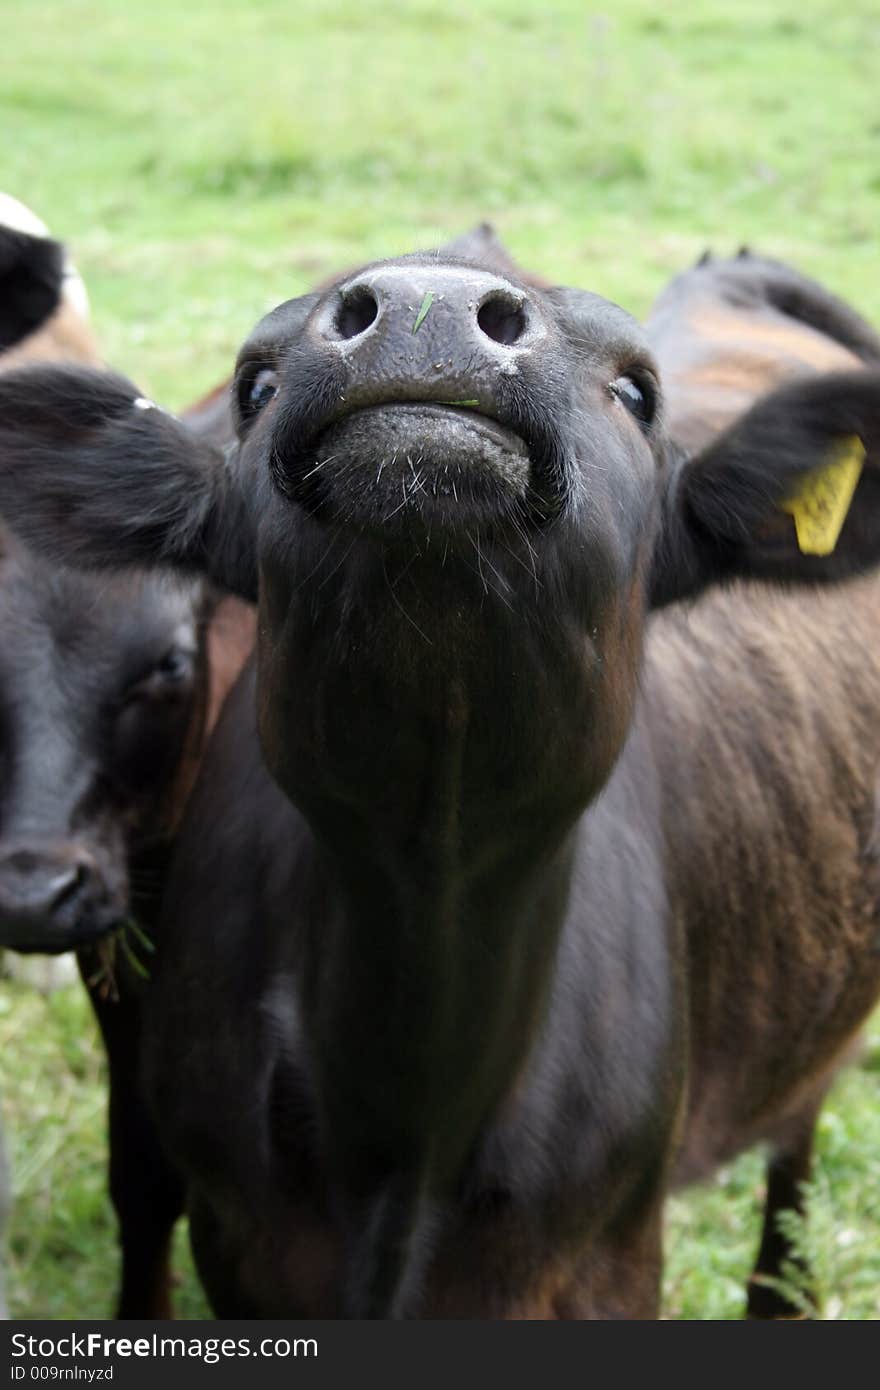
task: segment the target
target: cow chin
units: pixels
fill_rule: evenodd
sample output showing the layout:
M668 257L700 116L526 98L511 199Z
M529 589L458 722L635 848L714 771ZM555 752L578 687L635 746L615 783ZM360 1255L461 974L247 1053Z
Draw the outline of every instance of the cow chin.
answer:
M529 447L517 433L467 404L388 402L353 410L326 429L299 465L284 472L283 489L316 517L361 530L380 532L386 540L423 528L451 534L482 530L526 509L531 476Z

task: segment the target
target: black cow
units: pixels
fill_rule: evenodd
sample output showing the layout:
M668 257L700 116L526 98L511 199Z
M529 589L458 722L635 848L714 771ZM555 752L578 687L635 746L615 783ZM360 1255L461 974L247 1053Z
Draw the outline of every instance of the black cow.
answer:
M143 985L129 959L147 971L151 962L142 935L153 928L173 838L209 728L235 670L237 636L202 586L147 575L85 576L31 553L0 523L0 948L31 954L74 950L106 1043L110 1072L111 1188L119 1217L124 1266L119 1309L123 1316L163 1316L168 1310L167 1242L173 1220L182 1208L183 1184L162 1155L139 1088L139 1038ZM22 205L0 198L0 369L44 358L99 361L86 320L84 292L60 245Z
M81 565L172 564L260 602L258 657L227 704L181 831L150 1002L149 1076L163 1139L187 1174L195 1258L217 1312L242 1316L631 1317L657 1313L663 1199L671 1181L698 1176L744 1146L803 1126L880 987L876 836L880 660L872 640L878 584L870 577L824 593L815 586L861 574L880 561L880 373L858 369L783 386L690 456L668 442L658 370L638 324L598 295L536 288L477 264L420 257L382 263L269 314L243 347L235 381L239 447L221 454L166 415L138 410L131 384L86 372L37 370L0 382L0 507L32 542ZM858 435L868 457L839 538L826 556L800 553L790 512L792 496Z
M0 946L19 952L52 954L74 949L106 1043L110 1072L111 1190L119 1217L124 1264L120 1308L125 1315L159 1315L168 1309L165 1247L155 1248L156 1210L170 1223L182 1207L182 1187L164 1164L139 1092L137 1070L142 983L128 961L133 954L147 973L153 964L142 937L152 931L174 832L201 750L207 689L201 606L194 590L147 574L96 578L67 571L31 554L6 531L0 533L0 699L2 703L0 806ZM115 933L111 949L98 943Z

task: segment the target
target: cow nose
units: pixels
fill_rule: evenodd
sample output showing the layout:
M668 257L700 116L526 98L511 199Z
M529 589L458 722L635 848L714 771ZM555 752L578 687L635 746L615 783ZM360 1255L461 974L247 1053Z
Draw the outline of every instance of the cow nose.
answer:
M97 920L106 895L98 867L88 852L80 847L61 847L54 849L19 846L0 855L0 943L23 949L61 949L66 938L96 935L108 925Z
M425 263L396 262L365 270L329 295L316 316L315 327L323 342L343 356L347 370L345 399L349 406L368 404L372 393L404 400L484 401L490 406L497 395L499 376L515 374L521 361L536 352L547 333L547 324L539 307L526 290L490 272L464 266Z
M426 274L418 282L410 275L401 276L388 269L383 275L373 274L343 287L333 314L327 321L327 338L343 342L399 331L412 337L424 330L432 313L431 330L439 319L472 342L482 345L482 340L505 347L516 344L527 332L530 307L528 297L503 281L487 286L483 274L457 276ZM442 285L440 290L426 289L420 298L419 286L430 282Z
M72 897L83 885L89 873L88 865L82 861L60 862L27 849L19 849L0 859L0 906L32 915L50 915Z

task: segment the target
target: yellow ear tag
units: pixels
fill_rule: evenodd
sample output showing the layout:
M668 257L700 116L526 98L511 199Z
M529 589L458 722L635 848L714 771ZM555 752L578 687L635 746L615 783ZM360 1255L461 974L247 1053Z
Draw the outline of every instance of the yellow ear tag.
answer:
M805 474L793 496L782 502L780 507L794 518L799 549L804 554L826 556L834 551L860 477L866 454L864 445L858 436L847 436L833 449L830 460Z

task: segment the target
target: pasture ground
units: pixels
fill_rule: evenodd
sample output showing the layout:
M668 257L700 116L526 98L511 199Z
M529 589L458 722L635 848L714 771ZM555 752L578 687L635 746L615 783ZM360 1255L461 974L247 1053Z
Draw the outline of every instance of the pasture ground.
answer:
M434 243L490 216L522 263L554 279L593 288L642 315L665 280L710 245L728 253L744 242L799 265L880 321L877 231L880 221L880 13L875 0L710 0L688 3L497 0L227 0L153 0L147 11L122 0L0 0L0 188L23 198L69 241L92 294L95 323L108 361L172 408L184 405L227 374L239 342L262 312L341 266ZM114 1240L104 1181L102 1064L85 1002L75 988L44 998L4 982L0 996L0 1086L16 1172L9 1290L14 1315L58 1318L109 1314L115 1275ZM822 1119L809 1241L829 1317L880 1317L880 1017L862 1063L842 1078ZM758 1226L762 1163L752 1154L671 1207L665 1307L669 1317L737 1317ZM205 1312L181 1244L180 1312L192 1318Z

